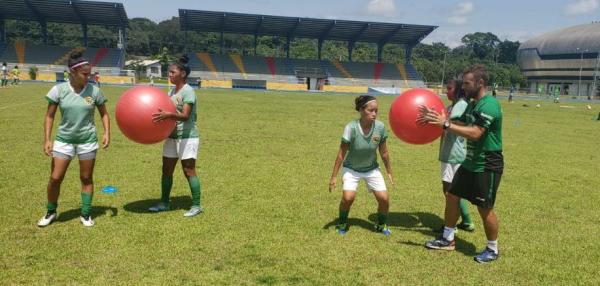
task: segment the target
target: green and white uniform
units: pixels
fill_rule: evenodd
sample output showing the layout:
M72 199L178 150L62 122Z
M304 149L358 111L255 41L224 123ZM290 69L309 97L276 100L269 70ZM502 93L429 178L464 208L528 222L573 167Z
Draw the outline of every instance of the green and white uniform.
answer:
M453 133L445 129L440 145L439 160L441 163L441 173L442 181L451 183L454 176L461 163L465 160L466 152L466 143L464 138ZM453 105L447 106L447 114L450 114L449 119L452 120L456 120L460 118L465 111L468 104L464 99L460 99Z
M369 133L365 135L361 127L359 120L354 120L346 125L342 138L342 142L349 145L348 151L343 163L343 191L356 191L360 179L365 179L368 189L372 191L387 191L386 186L377 161L377 150L380 144L386 141L388 136L384 124L380 121L375 121Z
M170 98L175 105L178 113L182 113L185 104L190 104L192 109L188 120L184 121L177 121L176 127L171 134L165 141L163 148L163 157L172 158L177 158L180 160L195 159L197 158L199 143L199 133L196 124L197 115L196 112L197 97L192 87L186 84L176 93L174 88L169 94ZM192 196L192 208L190 212L195 208L199 209L201 204L201 184L200 179L196 176L191 176L187 178ZM164 174L161 178L161 203L166 206L169 204L171 190L173 183L173 176ZM199 214L195 212L191 215Z
M199 145L199 133L196 125L197 117L196 107L197 99L196 95L192 87L186 84L175 94L175 89L171 90L169 94L170 97L175 106L178 113L182 113L185 104L190 104L192 108L189 118L185 121L177 121L176 127L165 142L163 148L163 156L170 158L177 158L181 160L189 159L191 158L196 159Z
M486 129L478 141L467 140L467 157L457 172L449 192L466 199L479 206L490 208L494 206L496 194L503 171L504 165L502 150L502 111L498 100L489 94L487 94L477 101L474 100L469 103L465 112L459 120L469 125L477 125Z
M61 114L61 118L54 144L53 151L67 155L72 157L76 154L82 154L92 152L98 149L96 130L94 120L95 108L105 104L107 100L98 88L92 85L87 84L80 93L76 93L71 85L67 82L56 85L46 94L46 99L49 103L58 105Z

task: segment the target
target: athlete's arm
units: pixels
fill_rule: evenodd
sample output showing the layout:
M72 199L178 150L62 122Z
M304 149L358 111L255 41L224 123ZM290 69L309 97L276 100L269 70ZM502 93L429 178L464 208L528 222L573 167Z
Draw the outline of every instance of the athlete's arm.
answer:
M193 106L193 105L188 103L184 103L182 112L181 113L177 112L173 113L164 111L163 110L159 108L159 112L154 114L153 115L153 121L155 122L159 122L168 119L179 121L187 121L190 117Z
M486 130L486 128L476 125L471 125L469 126L455 123L455 121L452 121L447 129L448 130L471 141L475 141L479 140ZM425 106L420 106L419 109L420 113L417 118L417 122L424 124L431 124L436 125L442 128L447 119L445 115L441 114L436 111Z
M393 179L391 164L390 162L388 149L387 146L386 141L385 141L380 144L379 145L379 152L385 167L387 175L393 187L394 185L395 187L395 183Z
M58 105L54 103L49 103L47 109L44 122L44 151L46 155L51 156L52 156L52 145L51 136L52 128L56 111Z
M108 148L108 147L110 143L110 119L105 104L101 104L103 105L96 106L101 116L103 126L104 130L103 135L102 146L104 149Z
M329 192L330 192L334 189L335 189L337 182L337 175L344 159L347 152L349 148L349 144L347 143L342 142L335 161L331 178L329 184Z

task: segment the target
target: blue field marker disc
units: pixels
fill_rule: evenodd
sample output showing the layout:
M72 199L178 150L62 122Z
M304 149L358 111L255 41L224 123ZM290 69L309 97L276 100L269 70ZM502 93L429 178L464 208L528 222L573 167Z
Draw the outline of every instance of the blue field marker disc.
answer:
M108 193L110 194L118 192L116 191L118 190L114 187L112 186L106 186L104 187L103 187L101 191L104 193Z

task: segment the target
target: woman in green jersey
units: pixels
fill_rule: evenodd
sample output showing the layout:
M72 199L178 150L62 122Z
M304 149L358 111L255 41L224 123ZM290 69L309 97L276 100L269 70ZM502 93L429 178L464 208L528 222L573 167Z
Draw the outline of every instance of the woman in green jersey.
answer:
M94 226L94 221L90 215L93 193L93 173L97 149L99 148L94 121L94 109L97 108L102 119L103 129L102 148L108 148L110 141L110 127L109 116L105 105L106 99L96 86L88 84L88 78L91 72L91 67L88 61L82 57L81 52L75 52L70 55L68 62L70 73L70 81L53 86L46 96L48 104L44 125L44 151L47 155L52 157L51 164L51 172L47 188L47 213L38 222L38 226L43 227L53 222L57 217L57 209L60 187L70 162L77 155L79 159L82 203L80 221L85 226ZM51 133L57 108L61 113L61 119L55 139L51 141Z
M336 188L338 172L343 163L343 172L342 176L343 182L342 198L339 207L339 220L336 228L338 233L345 234L348 230L348 215L356 194L358 184L361 179L365 180L368 190L373 193L378 203L378 220L375 230L389 236L391 232L386 224L389 207L389 198L386 185L377 162L377 149L384 163L390 183L394 184L388 151L386 143L387 135L384 124L376 119L378 111L378 103L374 96L362 95L355 98L355 110L360 113L360 118L352 121L346 125L341 141L340 148L337 155L329 185L329 192Z
M192 87L186 83L191 71L188 65L189 60L187 56L182 56L179 60L169 66L169 79L175 86L169 94L176 107L177 112L173 113L159 110L159 112L153 115L154 121L158 122L164 120L177 120L176 127L168 138L164 141L162 164L161 193L161 201L156 205L149 208L150 212L159 212L169 210L170 194L173 182L173 174L178 160L181 160L181 164L192 194L192 205L190 209L184 213L184 217L191 217L200 214L203 210L200 203L201 193L201 184L196 172L196 161L200 142L198 129L196 125L197 115L196 116L197 104L197 100L196 95Z
M443 193L445 196L449 189L455 174L461 164L465 160L466 152L466 143L464 138L448 131L444 129L440 142L439 160L441 164L441 174ZM452 102L446 108L450 120L456 120L461 117L465 111L468 104L465 98L464 92L462 89L462 81L452 79L447 82L447 98ZM468 203L464 200L460 200L460 209L462 221L457 227L467 231L474 231L474 226L470 216ZM439 231L443 231L443 225Z

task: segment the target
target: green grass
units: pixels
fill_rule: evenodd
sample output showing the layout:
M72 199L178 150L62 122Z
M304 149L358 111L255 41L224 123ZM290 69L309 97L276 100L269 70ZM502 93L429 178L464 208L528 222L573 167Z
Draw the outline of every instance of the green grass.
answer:
M73 162L63 183L59 206L59 221L42 230L34 224L45 211L45 192L50 160L42 152L43 124L46 102L43 97L52 85L26 84L15 88L0 89L0 193L0 284L98 284L309 285L487 284L493 285L600 284L597 272L600 259L600 213L597 207L600 200L600 157L598 149L600 122L595 121L600 107L597 103L588 111L582 103L525 102L530 106L540 103L542 108L523 107L521 100L511 105L503 101L504 117L503 139L506 167L498 195L496 208L500 221L500 260L486 266L472 262L472 255L483 247L485 239L479 219L475 233L459 232L457 252L427 251L422 244L434 236L430 228L440 226L443 205L437 160L438 142L422 146L408 145L393 137L388 142L398 189L391 190L390 238L371 231L376 209L375 201L362 184L350 215L352 225L348 235L338 236L333 229L340 193L327 193L327 184L344 125L357 116L353 109L353 97L347 95L206 90L199 91L198 120L202 141L197 168L202 181L202 197L205 213L189 220L181 216L191 201L188 187L181 170L177 168L172 195L175 211L151 215L144 210L160 197L161 145L139 145L127 140L119 131L114 118L114 106L123 88L105 87L113 130L111 148L99 152L95 173L94 215L97 226L85 229L78 221L80 197L77 161ZM387 112L394 97L380 97L380 119L387 124ZM111 195L97 191L104 185L115 185L119 192Z

